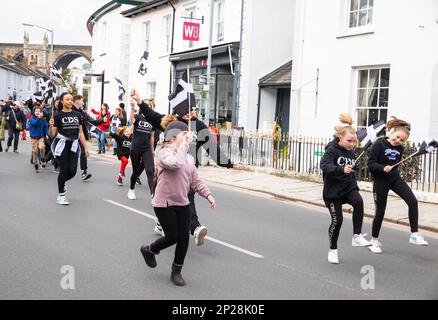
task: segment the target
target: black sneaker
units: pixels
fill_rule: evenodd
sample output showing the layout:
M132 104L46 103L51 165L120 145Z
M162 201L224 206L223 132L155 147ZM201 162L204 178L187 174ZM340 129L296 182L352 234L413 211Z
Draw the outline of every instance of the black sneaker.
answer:
M35 171L38 172L39 170L39 166L36 162L36 164L34 164Z
M82 180L85 181L89 180L92 176L92 174L88 173L86 172L88 171L83 171L83 172L81 176Z
M142 185L142 183L140 179L141 178L137 178L136 182L138 185Z
M149 246L142 246L140 250L143 257L147 266L149 266L150 268L154 268L158 265L157 264L155 257L155 254L151 252Z
M99 150L98 149L97 154L101 154L102 152L103 151Z

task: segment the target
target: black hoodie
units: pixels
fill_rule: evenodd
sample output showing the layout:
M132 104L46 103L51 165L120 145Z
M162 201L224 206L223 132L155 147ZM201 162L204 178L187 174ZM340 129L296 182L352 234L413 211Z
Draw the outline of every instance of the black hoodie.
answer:
M400 145L400 146L395 147L390 144L387 137L377 140L373 145L370 152L368 160L368 167L374 178L387 179L391 179L401 177L397 167L392 169L389 173L384 172L385 166L391 166L401 161L402 155L403 157L404 147Z
M197 132L198 136L196 140L196 146L193 142L189 148L189 154L194 156L196 168L200 164L197 156L200 148L203 147L207 152L213 161L220 167L233 168L231 161L221 150L220 147L210 133L208 127L200 120L192 117L191 124L191 130ZM161 127L161 119L165 116L149 108L147 104L144 102L139 106L146 119L153 127L158 128L162 131L165 129ZM177 119L187 124L187 122L180 118Z
M326 204L334 200L343 200L352 190L359 190L354 172L348 174L344 173L344 167L347 165L355 165L355 154L354 150L347 150L339 145L339 141L335 139L329 143L326 147L325 153L320 163L320 167L323 171L323 178L324 182L323 193L323 197Z

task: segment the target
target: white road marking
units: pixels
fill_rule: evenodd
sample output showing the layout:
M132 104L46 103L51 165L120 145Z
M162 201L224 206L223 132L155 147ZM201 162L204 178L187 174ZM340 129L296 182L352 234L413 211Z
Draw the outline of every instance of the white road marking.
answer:
M229 248L245 254L259 259L264 258L264 256L259 254L239 247L220 240L207 236L205 239L209 240L216 243ZM143 216L153 220L155 221L156 220L156 216L144 212L136 209L111 200L106 199L102 199L106 202L111 204L122 208L132 212Z

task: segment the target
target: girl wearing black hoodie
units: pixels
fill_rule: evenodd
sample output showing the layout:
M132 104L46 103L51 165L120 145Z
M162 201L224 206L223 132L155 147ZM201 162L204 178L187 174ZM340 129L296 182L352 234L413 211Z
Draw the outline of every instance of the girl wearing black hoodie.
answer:
M329 228L329 235L330 249L328 255L328 262L338 264L339 260L337 248L337 242L342 224L343 218L342 205L347 203L353 206L353 226L354 232L352 240L352 246L369 246L370 244L361 233L363 220L364 208L363 200L360 194L353 168L355 164L355 155L354 148L357 143L357 138L356 131L352 126L352 117L346 114L341 114L339 118L341 123L335 127L334 140L327 145L325 153L321 161L320 166L323 171L323 181L324 179L323 194L324 202L329 210L331 217L331 224Z
M374 253L382 253L381 244L378 239L384 216L387 202L388 192L392 190L405 201L409 208L409 220L412 233L409 240L411 244L427 246L428 243L421 234L418 233L418 204L415 196L407 184L402 179L397 167L393 167L401 160L404 150L403 145L410 136L410 124L405 121L395 118L387 122L387 129L389 132L389 137L381 138L374 143L371 149L368 161L368 166L373 178L373 189L376 211L372 226L372 237L370 251Z
M110 132L110 136L114 138L117 144L115 150L117 157L121 161L121 165L120 170L118 176L117 185L122 186L123 184L123 177L125 177L125 169L128 164L131 150L132 132L131 127L124 126L117 129L117 133Z

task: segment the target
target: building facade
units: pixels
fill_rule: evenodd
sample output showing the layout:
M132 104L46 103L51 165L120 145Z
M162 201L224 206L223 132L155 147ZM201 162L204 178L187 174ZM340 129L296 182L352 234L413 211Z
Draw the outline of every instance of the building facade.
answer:
M93 70L107 69L114 73L120 74L123 70L115 70L122 64L129 63L127 78L123 78L127 91L135 87L143 98L155 98L158 112L169 113L168 96L184 72L189 68L191 81L194 87L197 110L204 121L213 124L231 125L254 129L261 123L275 121L280 97L289 109L290 93L287 88L264 87L259 100L259 80L269 73L290 62L292 55L292 38L294 24L290 14L294 12L295 1L281 0L274 2L266 0L213 0L214 10L213 19L211 76L207 80L207 67L210 9L208 0L182 0L162 1L150 1L136 6L120 5L117 0L109 3L92 16L89 21L96 21L93 25ZM127 43L122 41L129 38L119 37L120 30L127 30L127 23L130 31L129 44L129 56L117 54ZM137 73L143 51L148 51L147 73L143 76ZM112 51L111 57L102 47L106 34L99 29L108 29L110 24L112 29L107 35L110 39ZM116 97L117 88L105 84L105 100L113 104L110 97ZM91 96L98 102L100 95L100 84L93 81ZM191 35L193 40L187 40ZM287 99L282 96L285 92Z
M388 0L384 1L362 0L338 0L334 1L314 0L299 0L296 7L293 57L290 126L292 133L310 136L330 136L339 113L346 112L354 116L356 126L363 128L380 119L386 120L393 115L411 122L412 126L411 140L421 140L427 137L438 138L438 44L435 40L438 36L438 2L431 0L424 0L413 6L411 2L406 0Z

